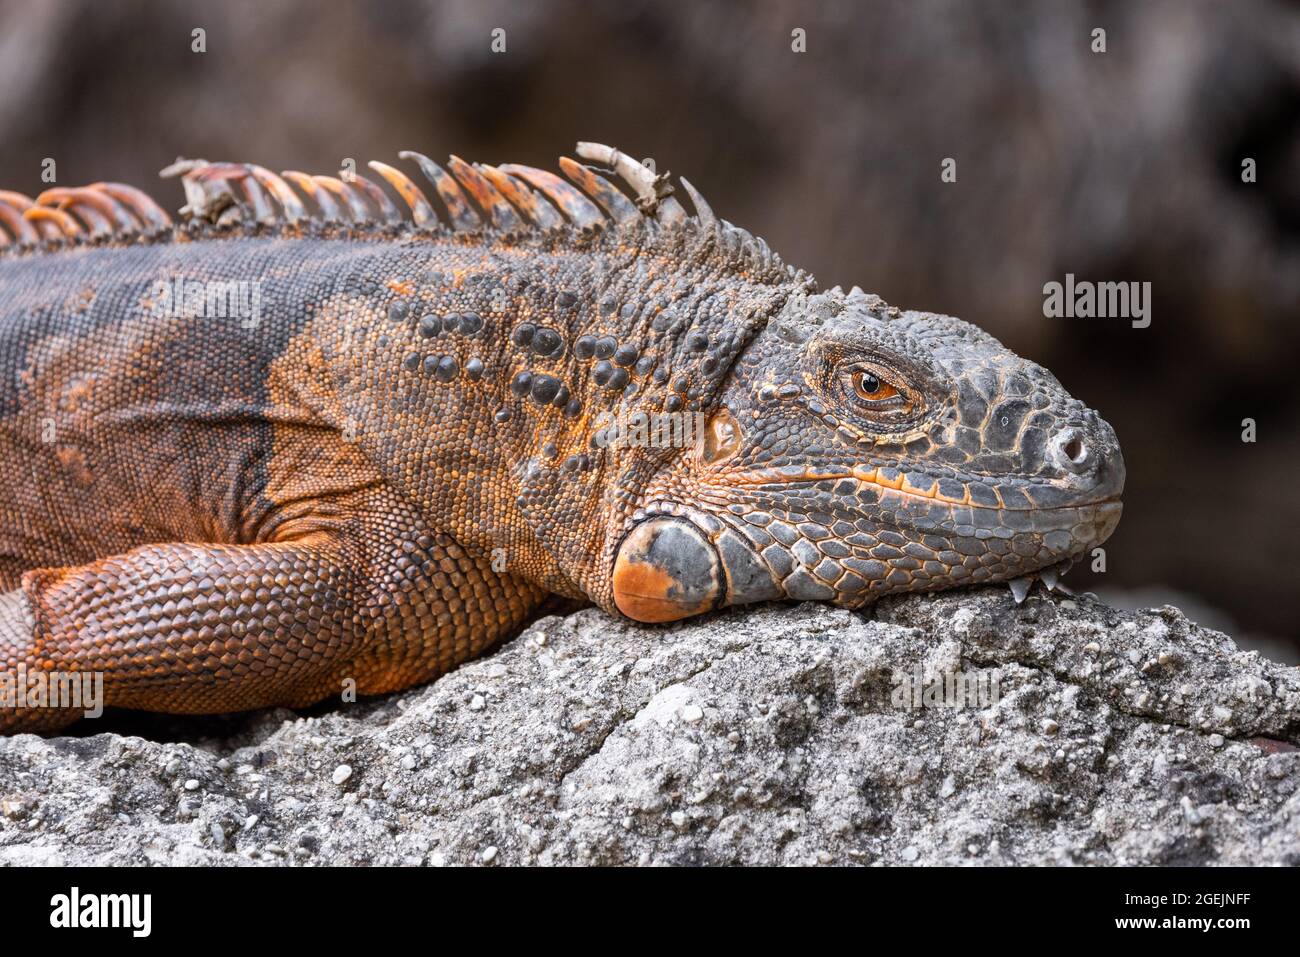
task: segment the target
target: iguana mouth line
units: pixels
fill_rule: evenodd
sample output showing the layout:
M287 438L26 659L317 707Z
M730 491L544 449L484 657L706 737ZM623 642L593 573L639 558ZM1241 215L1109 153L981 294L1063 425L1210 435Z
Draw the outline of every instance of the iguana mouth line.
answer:
M999 504L989 504L972 501L969 489L970 483L961 480L966 492L965 497L957 498L941 493L937 478L928 490L911 485L901 473L896 480L879 476L880 469L855 469L849 472L814 474L805 473L800 476L785 476L778 473L751 473L728 478L728 484L758 488L786 489L828 481L852 480L858 484L896 493L903 497L994 511L1048 512L1094 506L1121 505L1122 497L1118 494L1061 505L1018 507L1005 503L997 486L986 486L999 498Z

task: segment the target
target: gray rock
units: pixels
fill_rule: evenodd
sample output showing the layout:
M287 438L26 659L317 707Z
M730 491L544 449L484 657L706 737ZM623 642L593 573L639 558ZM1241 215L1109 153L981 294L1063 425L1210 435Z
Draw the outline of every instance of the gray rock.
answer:
M1300 864L1300 672L1239 650L1227 636L1199 627L1171 606L1133 613L1037 590L1019 607L1004 588L888 599L864 615L813 604L734 610L664 628L640 627L591 610L541 620L516 640L424 688L307 717L280 709L216 725L228 735L162 743L117 733L0 739L0 861L7 863L584 864L1044 864Z

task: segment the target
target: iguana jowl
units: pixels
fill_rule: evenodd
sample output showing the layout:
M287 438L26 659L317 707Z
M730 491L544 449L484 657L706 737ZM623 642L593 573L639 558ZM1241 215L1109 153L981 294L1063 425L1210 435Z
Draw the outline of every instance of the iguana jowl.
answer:
M350 679L361 693L383 693L430 679L510 634L553 593L646 621L668 621L727 605L790 597L859 606L887 593L1043 576L1106 539L1118 521L1124 470L1113 430L1043 370L956 318L898 310L861 291L821 290L749 234L718 219L684 179L695 213L688 214L663 177L607 147L579 143L578 156L624 179L626 193L589 166L561 159L568 181L539 169L413 159L435 188L443 213L397 168L371 163L394 194L370 179L283 175L247 164L181 162L188 203L177 225L142 192L114 183L0 201L0 474L0 674L103 672L108 705L191 714L308 703L339 694ZM663 415L703 414L703 434L684 447L609 440L610 429L636 432ZM0 709L0 730L57 728L79 716L65 709ZM213 315L212 292L254 289L258 315Z

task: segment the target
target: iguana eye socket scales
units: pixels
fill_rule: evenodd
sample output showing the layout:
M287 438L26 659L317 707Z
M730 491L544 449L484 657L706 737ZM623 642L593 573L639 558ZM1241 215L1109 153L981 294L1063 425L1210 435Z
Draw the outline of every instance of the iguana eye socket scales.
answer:
M586 601L645 622L665 622L748 601L817 599L855 608L889 593L1005 581L1021 596L1034 574L1053 584L1060 568L1106 539L1118 522L1124 469L1114 431L1046 372L959 319L893 308L856 288L823 290L750 234L718 218L691 183L679 180L692 211L676 198L672 180L603 145L582 143L560 172L401 153L412 172L375 161L366 175L275 174L261 165L179 160L163 173L181 178L186 201L177 223L141 190L115 183L0 196L0 686L18 674L102 673L108 705L187 713L310 703L348 690L378 694L429 679L513 633L552 594ZM66 707L6 707L0 699L0 730L57 728L78 716Z

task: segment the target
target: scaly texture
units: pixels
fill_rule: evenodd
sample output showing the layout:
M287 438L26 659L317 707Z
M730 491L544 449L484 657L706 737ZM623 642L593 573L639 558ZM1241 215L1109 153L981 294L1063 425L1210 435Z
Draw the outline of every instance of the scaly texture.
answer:
M188 199L178 226L142 193L114 183L49 191L35 200L0 193L0 496L0 636L0 674L102 672L109 705L181 712L218 712L398 689L429 679L514 631L553 593L653 623L756 600L817 598L855 607L892 592L1045 576L1105 539L1118 520L1124 471L1112 430L1049 375L958 319L896 310L858 290L821 292L751 235L719 220L687 182L696 213L688 217L667 180L611 148L579 143L578 156L611 169L631 187L627 196L589 166L560 161L574 185L540 169L412 158L435 187L449 226L417 185L394 167L372 163L403 205L363 177L278 176L256 165L180 161L164 173L181 176ZM72 708L0 710L0 729L54 728L78 717Z

